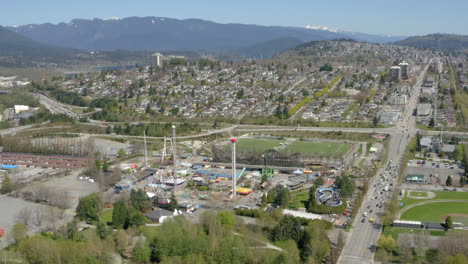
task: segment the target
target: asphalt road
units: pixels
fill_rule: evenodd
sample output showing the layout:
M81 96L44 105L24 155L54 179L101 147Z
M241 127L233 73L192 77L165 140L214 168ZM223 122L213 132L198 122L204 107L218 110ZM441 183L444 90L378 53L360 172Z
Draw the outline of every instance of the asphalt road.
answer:
M353 264L374 263L374 252L372 248L377 245L377 241L381 231L381 226L379 223L379 215L383 213L385 208L384 206L391 198L391 191L396 188L399 169L406 147L411 138L416 134L415 122L415 118L412 113L417 104L421 85L430 62L419 75L412 91L409 101L401 118L394 128L395 132L390 138L387 163L381 168L371 180L368 192L365 197L358 214L354 219L351 229L348 234L346 244L337 263L348 264ZM369 222L369 218L375 218L374 224ZM392 190L386 191L384 190L386 186ZM369 212L372 208L372 213Z

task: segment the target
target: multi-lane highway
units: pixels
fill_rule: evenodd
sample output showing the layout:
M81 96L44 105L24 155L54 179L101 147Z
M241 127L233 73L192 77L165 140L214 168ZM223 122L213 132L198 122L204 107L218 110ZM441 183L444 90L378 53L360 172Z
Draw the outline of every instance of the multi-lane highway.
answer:
M359 211L358 215L354 216L354 222L350 231L347 237L346 244L339 259L338 263L351 264L373 263L374 251L381 229L379 216L384 212L385 205L391 198L391 191L395 188L397 188L400 164L407 145L416 132L415 123L415 118L412 114L418 100L421 85L430 62L422 71L418 77L413 89L408 103L402 117L396 125L393 134L390 138L387 163L382 167L372 179L367 193ZM375 219L373 223L369 222L371 218Z

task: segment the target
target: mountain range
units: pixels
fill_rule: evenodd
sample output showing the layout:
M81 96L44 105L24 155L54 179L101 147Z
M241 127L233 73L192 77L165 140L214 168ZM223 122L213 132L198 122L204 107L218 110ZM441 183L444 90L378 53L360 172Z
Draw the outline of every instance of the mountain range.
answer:
M403 40L397 42L394 44L416 47L416 48L431 49L446 51L468 51L468 36L451 34L429 34L431 35L409 37Z
M77 51L71 48L59 47L41 43L20 35L0 26L0 66L30 66L33 61L40 62L59 62L76 53Z
M428 48L449 51L468 51L468 36L437 34L409 38L348 32L321 27L307 26L303 28L297 27L265 26L242 24L224 24L198 19L187 19L183 20L158 17L131 17L122 19L75 19L68 23L50 24L52 23L26 25L14 27L0 27L0 66L29 66L44 63L53 63L61 65L73 65L77 63L91 64L148 63L149 53L154 51L187 53L197 56L209 54L221 59L232 60L243 58L267 59L307 42L340 39L349 39L377 43L392 43L420 48ZM98 50L102 52L96 53L89 53Z
M115 50L188 51L196 51L201 50L205 51L230 52L252 55L250 48L256 50L270 43L282 50L294 47L302 42L318 40L327 40L343 38L352 38L359 41L363 41L383 43L400 40L405 37L394 37L348 32L334 32L326 30L295 27L265 26L242 24L224 24L198 19L187 19L183 20L159 17L130 17L122 19L74 19L68 23L50 24L51 23L26 25L15 27L7 27L12 31L36 41L52 45L67 47L89 51L100 50L104 51ZM271 52L264 54L253 52L255 57L271 57Z

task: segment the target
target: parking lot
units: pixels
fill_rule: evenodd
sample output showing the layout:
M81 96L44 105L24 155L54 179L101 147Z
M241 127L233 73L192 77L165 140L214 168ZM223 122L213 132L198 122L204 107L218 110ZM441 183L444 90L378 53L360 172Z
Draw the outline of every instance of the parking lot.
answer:
M408 163L408 165L405 176L410 174L419 175L424 175L424 179L422 182L414 183L415 184L424 184L440 186L446 186L446 181L448 176L451 175L452 177L452 186L459 186L460 177L464 172L463 168L457 164L450 163L426 162L413 160ZM410 183L409 181L405 183Z

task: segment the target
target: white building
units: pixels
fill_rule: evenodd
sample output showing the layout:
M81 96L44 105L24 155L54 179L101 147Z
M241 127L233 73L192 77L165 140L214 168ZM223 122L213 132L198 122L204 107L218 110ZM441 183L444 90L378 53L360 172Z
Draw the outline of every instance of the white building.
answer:
M162 67L162 56L164 56L160 53L154 53L152 56L152 63L153 67Z
M15 114L18 114L24 111L26 111L30 109L29 106L23 105L14 105L14 108Z

